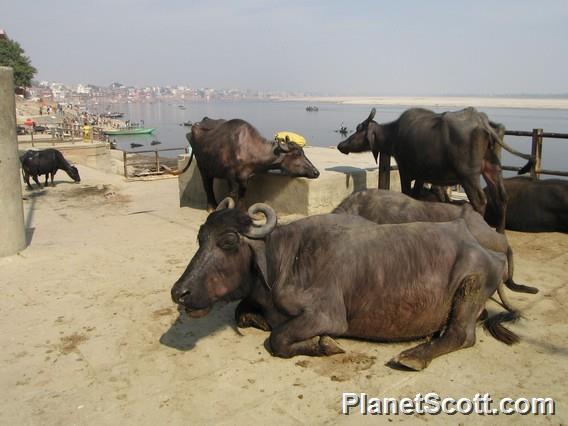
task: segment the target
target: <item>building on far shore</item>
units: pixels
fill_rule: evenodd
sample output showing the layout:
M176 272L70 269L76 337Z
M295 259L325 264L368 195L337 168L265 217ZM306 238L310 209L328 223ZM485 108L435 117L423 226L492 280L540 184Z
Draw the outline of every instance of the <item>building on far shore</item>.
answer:
M1 28L0 29L0 39L8 39L7 33Z

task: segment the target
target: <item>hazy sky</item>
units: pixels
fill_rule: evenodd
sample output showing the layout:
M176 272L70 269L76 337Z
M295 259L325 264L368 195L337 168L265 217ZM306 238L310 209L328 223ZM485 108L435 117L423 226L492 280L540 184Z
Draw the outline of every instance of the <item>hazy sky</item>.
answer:
M188 0L104 0L100 1L62 0L0 0L0 27L21 44L38 70L37 79L73 83L109 84L116 81L129 85L187 84L197 87L308 91L323 94L362 95L568 93L568 1L525 0L473 1L348 1Z

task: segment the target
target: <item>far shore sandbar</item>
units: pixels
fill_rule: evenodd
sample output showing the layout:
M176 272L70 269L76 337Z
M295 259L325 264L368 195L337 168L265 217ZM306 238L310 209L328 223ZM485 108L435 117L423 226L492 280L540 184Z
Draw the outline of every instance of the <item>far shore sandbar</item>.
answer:
M319 103L336 103L350 105L373 105L396 106L437 107L465 107L470 106L482 108L514 108L537 109L568 109L568 98L561 98L487 97L414 97L410 96L390 97L362 97L345 96L341 97L299 97L279 98L276 100L285 101L302 101L310 104Z

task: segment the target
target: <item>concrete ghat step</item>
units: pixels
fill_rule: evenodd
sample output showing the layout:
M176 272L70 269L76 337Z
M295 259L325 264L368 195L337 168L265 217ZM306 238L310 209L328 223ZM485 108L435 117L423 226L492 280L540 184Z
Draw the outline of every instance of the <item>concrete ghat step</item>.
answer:
M335 149L330 148L306 147L305 154L321 173L318 179L292 178L274 173L258 175L251 178L245 199L245 206L258 202L269 203L279 214L295 214L308 215L320 213L327 213L351 193L367 188L376 188L378 184L378 172L376 163L370 153L344 155ZM179 176L180 207L206 208L206 198L200 174L195 161L185 173ZM217 202L224 198L228 192L227 181L216 179L214 185ZM400 191L400 183L398 171L391 171L391 190ZM179 155L178 166L183 169L190 155Z

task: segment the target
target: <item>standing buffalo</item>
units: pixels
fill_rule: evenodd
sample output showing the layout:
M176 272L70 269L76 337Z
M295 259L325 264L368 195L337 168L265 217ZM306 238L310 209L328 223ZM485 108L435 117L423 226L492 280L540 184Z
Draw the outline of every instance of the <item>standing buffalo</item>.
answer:
M417 222L443 222L452 221L460 218L464 219L470 232L484 248L503 254L507 257L508 271L506 285L510 290L527 293L537 293L538 289L515 283L513 279L514 264L512 250L505 235L497 233L487 223L482 216L477 213L467 203L460 206L437 202L418 201L402 193L377 189L367 189L353 194L345 199L334 209L332 213L357 215L378 224L397 224ZM508 304L506 296L499 288L499 294L504 303Z
M568 233L568 181L559 179L539 180L534 180L528 177L516 177L503 180L508 196L508 207L506 217L506 229L525 232L561 232ZM490 202L485 214L485 219L492 224L498 221L494 205Z
M506 256L484 249L472 236L463 220L444 223L418 223L380 226L355 215L333 214L311 216L277 228L275 210L264 204L255 204L245 213L237 209L219 209L209 216L198 232L199 249L171 291L174 302L186 308L190 316L204 316L216 301L243 299L237 309L237 321L240 326L253 326L271 330L269 342L274 355L286 358L298 355L322 356L344 352L332 337L337 336L383 341L404 341L429 336L433 339L400 353L393 361L416 371L425 368L435 357L474 345L476 322L488 299L507 275ZM505 312L485 320L485 325L495 337L509 344L518 340L517 336L500 324L504 321L516 319L518 314ZM266 224L258 225L251 216L261 211L267 218Z
M506 205L506 195L502 182L502 171L499 158L500 146L527 159L531 158L514 150L505 144L499 134L504 129L501 125L491 124L486 115L471 107L460 111L437 114L429 110L418 108L413 108L406 111L396 120L390 123L381 125L373 121L376 112L373 108L368 118L357 126L356 132L337 146L342 153L372 151L376 160L380 152L394 157L398 165L403 193L410 195L412 180L416 180L415 187L420 189L425 181L439 186L461 184L476 211L483 215L487 203L487 199L479 184L479 178L481 173L488 185L491 197L498 208L501 218L497 225L498 232L504 232Z
M74 182L80 182L80 176L77 168L69 163L63 156L61 152L55 149L44 149L46 150L36 151L28 150L20 159L22 166L22 171L23 177L27 184L28 189L33 189L29 181L30 175L40 188L39 175L45 174L45 185L48 186L48 177L51 176L51 184L54 185L54 177L58 169L64 170Z
M189 161L195 155L207 197L208 210L213 210L217 205L213 189L213 178L220 178L228 180L230 190L229 194L238 204L244 196L249 178L253 175L277 169L290 176L298 177L317 178L319 173L315 166L307 159L302 148L296 144L286 141L282 142L270 141L262 137L255 127L243 120L238 119L228 120L215 120L204 118L203 122L194 124L191 129L191 133L187 137L193 150ZM182 171L173 174L181 174L189 167L189 163Z

